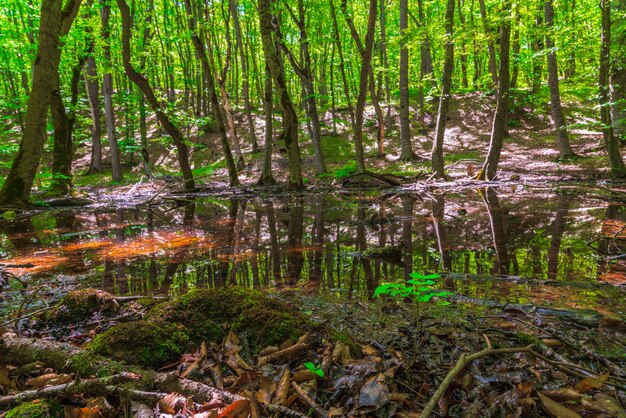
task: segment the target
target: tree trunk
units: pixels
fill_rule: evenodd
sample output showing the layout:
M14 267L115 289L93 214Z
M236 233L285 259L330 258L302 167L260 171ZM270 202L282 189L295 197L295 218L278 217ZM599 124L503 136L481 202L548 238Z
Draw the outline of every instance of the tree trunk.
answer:
M558 71L556 51L555 45L550 32L554 27L554 12L552 0L546 0L544 4L544 14L547 30L545 42L547 50L548 84L550 92L551 113L557 136L557 142L560 158L569 158L575 155L570 146L566 122L561 104Z
M254 154L259 151L256 135L254 121L252 116L250 99L249 94L248 58L245 53L242 36L242 32L239 17L239 13L237 0L230 0L230 4L231 12L236 33L237 48L239 52L240 56L242 76L242 92L243 94L246 117L248 123L249 133L252 144L252 150Z
M17 153L5 182L0 192L0 205L27 203L37 171L47 136L47 114L51 99L54 84L50 82L58 72L61 50L60 38L67 34L81 4L81 0L70 0L63 9L61 0L42 0L41 13L37 52L33 67L32 85L24 121L24 133Z
M351 102L351 96L346 72L345 65L345 60L343 52L342 44L338 26L336 11L334 4L334 0L329 0L333 22L335 42L339 58L339 64L340 70L342 77L344 93L350 116L352 125L356 124L355 119L354 109ZM333 95L334 97L334 90Z
M491 136L488 154L481 170L477 177L482 180L493 180L496 176L505 134L509 108L509 97L510 77L509 72L510 40L510 22L506 15L510 9L510 1L506 0L504 4L504 11L505 19L502 20L500 39L500 61L496 109L493 120Z
M238 178L237 169L226 133L226 130L220 109L216 89L214 76L208 59L204 45L197 31L196 22L191 4L191 0L185 0L185 5L188 16L187 18L193 44L202 66L204 79L206 81L209 92L211 107L216 124L218 130L229 175L229 183L231 187L240 186Z
M600 112L603 136L608 155L611 175L616 178L626 178L626 168L621 153L621 149L613 130L610 104L609 71L611 60L610 52L611 42L611 11L610 0L601 0L602 22L599 75L599 90Z
M446 9L445 26L446 35L445 54L441 93L437 118L436 132L431 155L432 174L437 178L445 178L443 149L445 132L450 99L451 99L451 93L452 75L454 67L454 43L453 34L454 14L455 0L448 0Z
M116 0L122 17L122 53L124 69L129 79L141 89L152 109L156 114L157 119L166 133L171 136L177 149L178 159L179 164L183 177L185 190L190 191L195 190L195 184L192 172L189 163L189 159L187 147L185 143L185 139L179 129L171 121L161 108L160 104L146 78L139 74L134 68L131 63L131 51L130 47L131 37L132 19L128 5L124 0Z
M91 52L93 48L93 43L75 65L72 69L72 75L70 83L71 98L69 114L66 110L61 95L59 74L57 73L54 81L55 87L51 99L51 112L54 129L53 155L52 170L52 178L51 191L53 194L64 195L70 193L72 186L72 170L73 143L72 143L76 109L78 98L78 89L81 72L86 60L86 54Z
M531 95L535 95L538 94L541 87L542 79L542 60L539 53L544 49L542 36L538 32L538 28L542 27L543 23L542 14L540 11L535 20L535 29L532 33L533 40L531 45L533 54L532 65Z
M571 197L565 193L561 193L558 200L557 209L554 221L552 225L552 234L547 256L548 260L548 280L557 280L560 249L562 240L566 225L566 217L569 211Z
M287 88L286 78L278 56L272 37L273 30L270 0L258 0L258 10L260 30L265 56L283 111L283 123L285 130L285 143L287 148L289 172L288 179L288 185L290 189L298 190L304 188L302 173L300 153L298 142L298 135L299 127L297 115Z
M111 71L112 63L110 49L110 29L109 22L111 10L110 0L101 0L101 7L100 11L102 26L102 30L101 34L103 41L103 59L105 68L105 72L103 78L103 91L105 115L105 122L111 157L112 173L112 179L119 182L123 177L120 152L118 144L115 123L115 116L113 106L113 84Z
M484 0L479 0L479 4L481 17L483 22L483 27L485 35L487 39L489 66L489 70L491 74L492 78L492 82L494 87L498 85L498 76L496 60L496 54L495 50L494 43L491 38L491 29L487 20L487 16L485 2ZM509 25L510 28L510 22Z
M410 110L409 95L409 57L407 33L408 25L408 0L400 0L399 9L400 7L400 25L401 47L400 52L399 75L400 103L400 109L399 113L400 121L400 132L401 152L400 159L404 161L414 160L416 156L413 150L411 138L409 114Z
M93 55L87 57L86 66L86 70L84 76L87 94L91 113L92 123L91 129L92 139L92 145L90 163L88 173L91 174L102 171L102 153L101 136L102 132L101 125L101 112L99 100L99 90L97 81L97 72L95 59Z
M623 51L626 44L626 24L623 19L620 21L615 21L611 30L613 33L613 45L619 52L614 54L612 62L610 74L611 90L611 113L614 129L614 135L622 144L626 143L626 52ZM614 2L617 12L623 16L626 14L626 0L620 0Z
M265 145L263 167L261 177L259 180L259 184L266 185L272 185L276 183L272 173L272 159L273 137L273 101L272 78L267 64L265 67L265 88L264 101L265 123Z
M359 82L359 92L356 106L354 134L356 160L357 166L357 173L365 173L365 166L363 140L363 129L364 111L367 94L368 80L371 70L371 64L377 15L377 0L370 0L369 5L369 11L365 43L361 55L362 59ZM350 26L351 30L355 35L356 31L353 24L350 24L348 15L346 14L346 19ZM354 40L358 42L358 35L357 33Z

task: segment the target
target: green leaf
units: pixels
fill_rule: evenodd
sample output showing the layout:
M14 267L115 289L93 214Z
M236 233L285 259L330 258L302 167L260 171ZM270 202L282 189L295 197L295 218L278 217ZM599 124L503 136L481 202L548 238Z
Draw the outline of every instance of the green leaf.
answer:
M425 280L432 279L437 279L441 277L439 274L437 274L423 275L416 272L414 272L410 274L410 278L411 277L415 279L427 279Z
M318 376L322 378L324 377L324 373L322 369L311 362L305 362L304 365L307 369Z
M431 280L421 281L422 280L412 279L406 282L409 284L416 285L426 285L430 286L435 284L435 282Z

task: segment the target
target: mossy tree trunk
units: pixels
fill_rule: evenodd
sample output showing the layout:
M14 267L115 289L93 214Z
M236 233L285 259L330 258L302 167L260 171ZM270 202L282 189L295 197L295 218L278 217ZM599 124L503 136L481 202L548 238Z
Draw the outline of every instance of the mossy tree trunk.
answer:
M27 110L24 120L24 132L17 153L3 187L0 191L0 205L27 203L39 165L47 135L46 129L48 109L50 105L52 93L55 87L53 81L58 73L62 47L61 38L67 34L81 4L81 0L70 0L64 8L62 0L43 0L41 8L41 16L37 52L33 67L32 85L28 101Z

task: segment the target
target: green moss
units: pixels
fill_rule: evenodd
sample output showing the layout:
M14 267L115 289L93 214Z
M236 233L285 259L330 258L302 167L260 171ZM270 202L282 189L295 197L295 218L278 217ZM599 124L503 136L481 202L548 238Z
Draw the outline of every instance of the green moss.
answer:
M55 401L37 401L22 404L8 411L5 418L46 418L48 417L55 418L63 415L63 408Z
M255 354L267 345L277 345L289 339L295 340L313 327L309 320L296 310L281 302L270 298L262 292L239 287L227 287L227 288L195 290L175 300L157 304L149 311L144 320L131 323L118 324L94 339L89 348L91 353L109 357L130 363L154 367L161 366L176 359L187 350L190 344L198 345L203 341L222 341L229 329L246 341L250 354Z
M102 334L98 335L90 345L89 348L92 353L127 362L131 364L138 364L150 367L159 367L180 357L187 349L189 342L188 330L183 326L178 324L160 323L145 321L118 324Z
M113 312L117 310L118 306L112 295L106 292L95 289L89 288L70 292L66 295L55 309L46 313L42 318L45 322L51 325L55 324L59 325L62 324L79 322L87 320L96 312L100 311L109 312Z

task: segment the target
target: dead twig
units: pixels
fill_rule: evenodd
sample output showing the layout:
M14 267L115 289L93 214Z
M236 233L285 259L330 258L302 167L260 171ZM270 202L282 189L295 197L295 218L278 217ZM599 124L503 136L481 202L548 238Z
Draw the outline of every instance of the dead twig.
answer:
M301 399L311 407L316 413L318 415L322 418L328 418L327 413L323 410L321 406L308 396L304 390L295 382L291 382L291 386L295 389Z
M456 364L448 373L426 405L420 414L420 418L428 418L432 414L434 409L438 402L444 394L446 390L456 376L463 371L466 366L475 360L484 357L502 354L509 354L525 352L530 352L532 348L532 344L525 347L518 347L498 349L488 348L472 354L462 354Z

